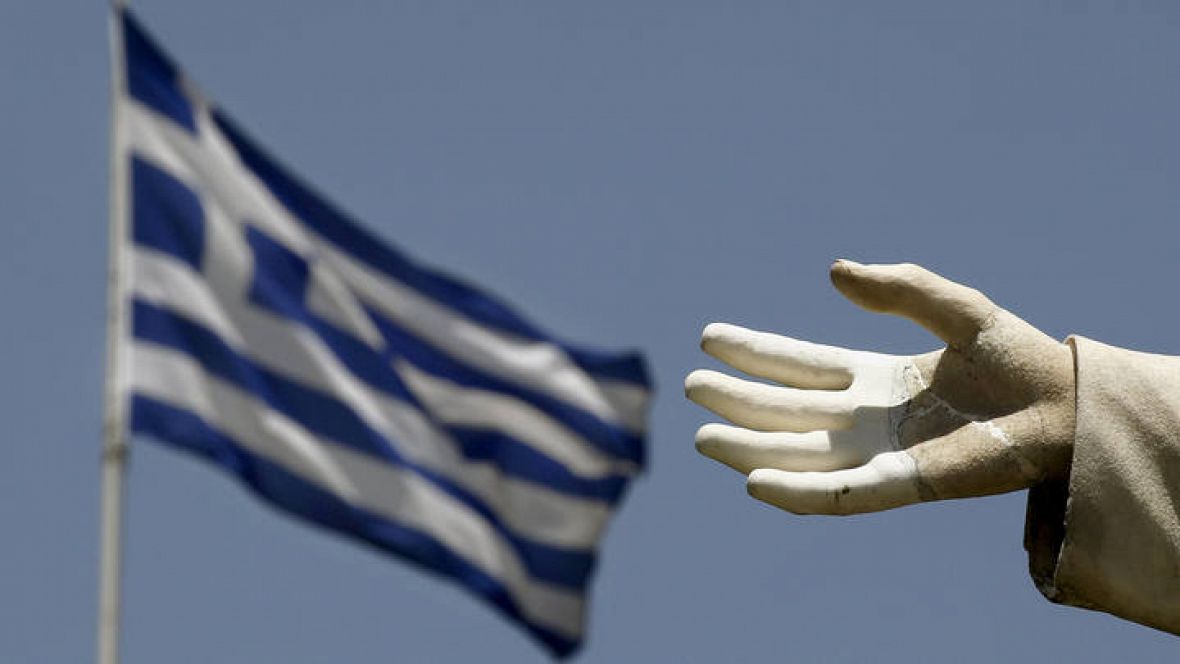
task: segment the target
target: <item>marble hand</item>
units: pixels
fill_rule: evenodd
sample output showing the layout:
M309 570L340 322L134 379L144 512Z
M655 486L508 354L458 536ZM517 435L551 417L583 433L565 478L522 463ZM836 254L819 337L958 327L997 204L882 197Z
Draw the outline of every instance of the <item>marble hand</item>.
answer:
M745 380L710 370L693 371L686 379L687 397L733 423L704 425L695 436L698 451L747 475L747 490L755 498L799 514L853 514L888 509L923 501L980 496L1022 489L1068 474L1074 434L1074 363L1071 349L996 305L981 293L914 265L865 265L839 260L831 269L832 282L850 300L872 311L902 315L926 328L946 343L944 348L917 356L898 356L825 346L721 323L704 328L702 350L738 370L769 382Z

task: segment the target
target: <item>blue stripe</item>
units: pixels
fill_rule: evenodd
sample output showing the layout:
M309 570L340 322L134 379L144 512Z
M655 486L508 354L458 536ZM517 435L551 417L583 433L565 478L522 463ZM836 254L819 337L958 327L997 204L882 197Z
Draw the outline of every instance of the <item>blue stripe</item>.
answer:
M592 551L564 549L532 541L512 531L481 499L440 473L423 467L403 457L386 438L363 422L344 402L296 383L239 355L213 333L187 319L137 299L133 304L132 333L134 337L172 348L190 356L210 373L256 395L270 406L318 435L415 473L432 483L480 515L517 550L525 566L533 577L564 587L582 589L594 568L595 556Z
M292 252L252 225L246 225L246 238L254 257L254 277L248 296L251 301L284 316L299 318L306 307L306 293L308 286L310 269L306 260Z
M569 656L580 647L582 641L570 639L529 621L508 589L499 582L429 535L350 504L248 450L195 415L141 395L134 395L131 402L131 429L205 458L234 474L256 494L279 508L413 562L429 570L451 578L495 607L507 617L523 625L528 632L559 658Z
M631 383L637 386L650 390L652 386L652 381L642 354L638 351L622 352L605 352L559 344L584 371L593 376Z
M255 173L271 192L290 212L322 237L371 267L482 324L538 341L552 343L564 349L590 374L634 383L643 387L650 387L650 381L642 356L636 352L609 353L578 348L560 341L527 321L504 302L456 278L414 263L400 251L386 244L354 222L280 166L238 128L221 109L213 109L213 120L234 147L243 163Z
M130 11L125 10L120 14L124 43L128 90L131 96L147 106L171 119L192 133L196 133L193 108L180 86L180 72L169 56L159 47L139 24Z
M196 193L172 176L138 157L131 157L132 234L134 242L171 255L191 266L196 272L201 270L205 239L204 211Z
M501 432L448 425L447 430L460 446L463 454L467 459L475 461L488 461L494 463L508 475L532 482L571 496L601 501L613 507L623 496L632 479L628 475L614 474L595 479L585 478L574 474L564 465Z

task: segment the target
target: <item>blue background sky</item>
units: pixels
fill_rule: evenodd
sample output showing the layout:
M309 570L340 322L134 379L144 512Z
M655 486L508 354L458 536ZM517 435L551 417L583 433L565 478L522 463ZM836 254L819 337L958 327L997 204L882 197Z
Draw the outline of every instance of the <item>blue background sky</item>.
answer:
M894 352L927 351L935 341L911 324L858 311L828 286L825 268L839 255L866 261L916 261L976 286L1055 336L1078 333L1119 345L1180 355L1180 313L1175 304L1180 240L1180 9L1171 3L997 2L455 2L141 1L138 14L205 90L267 146L345 208L415 255L484 284L563 336L605 346L639 346L648 352L661 391L654 410L651 472L638 483L609 533L596 587L586 662L741 661L765 654L779 661L1162 661L1176 658L1180 641L1102 614L1050 605L1031 586L1021 545L1024 494L926 505L847 519L794 517L747 499L740 476L695 455L691 435L709 417L680 396L683 374L711 363L696 348L700 327L725 320L830 343ZM0 416L0 662L83 662L92 658L96 588L105 261L108 73L105 4L94 2L0 4L0 262ZM136 446L128 484L125 662L544 662L542 651L491 611L450 585L280 515L204 464L144 441Z

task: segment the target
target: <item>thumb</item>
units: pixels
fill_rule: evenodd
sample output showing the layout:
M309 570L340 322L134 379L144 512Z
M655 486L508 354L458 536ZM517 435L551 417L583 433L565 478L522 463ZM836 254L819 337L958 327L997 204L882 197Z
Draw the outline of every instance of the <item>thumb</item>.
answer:
M830 272L833 284L849 299L868 310L903 316L921 325L949 344L968 342L987 324L997 308L985 295L975 289L956 283L914 264L864 265L846 260L838 260L832 266Z

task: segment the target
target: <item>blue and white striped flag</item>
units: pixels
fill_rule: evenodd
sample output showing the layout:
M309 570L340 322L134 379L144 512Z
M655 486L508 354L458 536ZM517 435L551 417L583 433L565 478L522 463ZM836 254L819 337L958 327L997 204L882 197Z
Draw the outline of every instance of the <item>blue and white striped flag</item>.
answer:
M521 624L558 656L576 651L583 637L587 589L604 526L644 462L644 431L650 388L641 356L589 351L560 342L481 290L422 266L378 240L275 163L218 109L204 99L129 13L115 10L117 80L115 154L125 168L127 215L114 251L124 318L113 372L131 430L197 454L233 473L254 492L282 509L420 564L455 580Z

